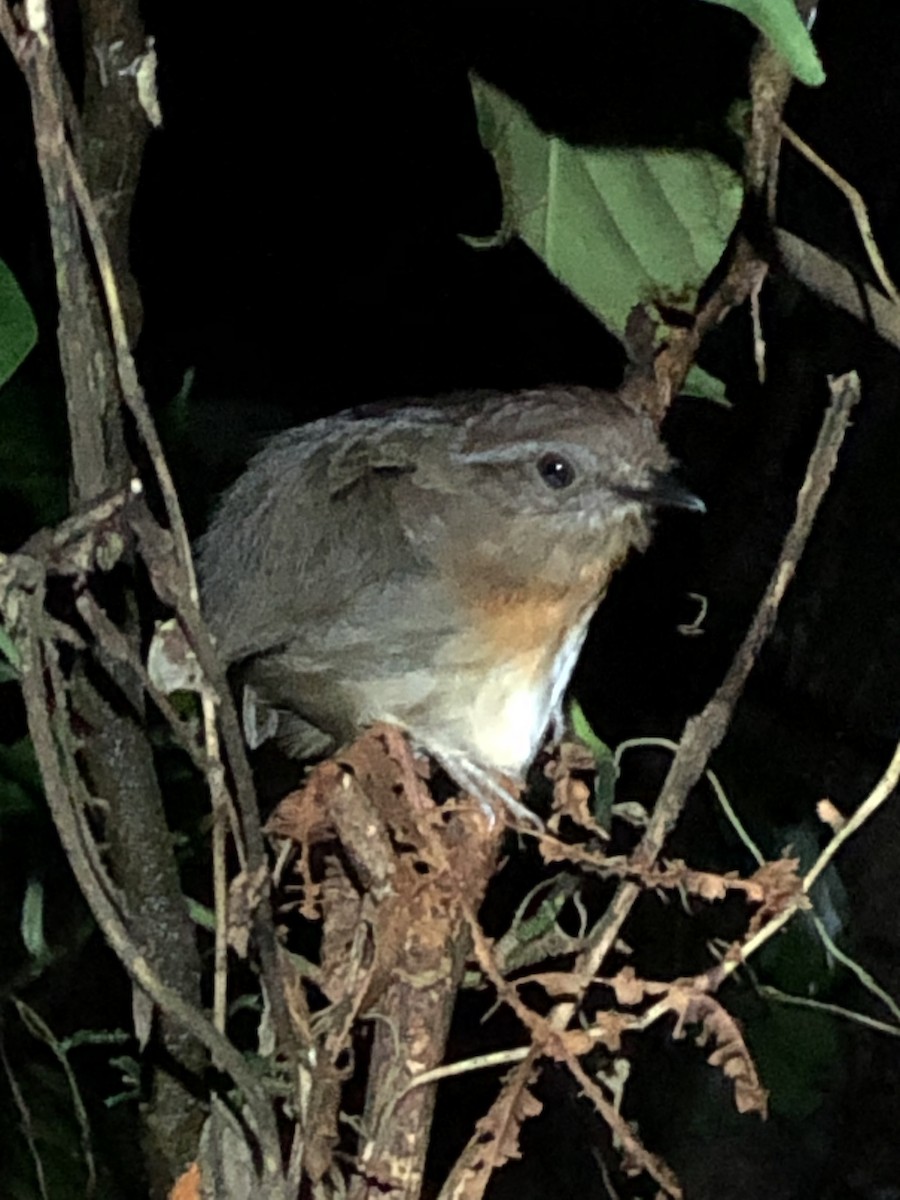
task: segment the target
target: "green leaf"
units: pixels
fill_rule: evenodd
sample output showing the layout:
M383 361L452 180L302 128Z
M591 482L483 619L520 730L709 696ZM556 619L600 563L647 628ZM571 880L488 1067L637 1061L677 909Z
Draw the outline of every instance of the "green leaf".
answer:
M504 194L504 234L517 233L559 279L613 331L622 336L630 313L637 304L693 309L699 288L719 261L743 204L740 177L713 154L697 150L590 148L574 146L537 128L520 105L475 75L472 84L483 144L494 156Z
M190 919L196 924L203 928L214 931L216 927L216 919L213 910L190 897L185 897L185 899Z
M604 827L609 827L615 795L615 789L618 773L613 752L609 746L598 737L588 721L578 701L573 698L569 701L568 718L573 732L588 748L594 756L596 770L594 782L594 802L592 806L594 818Z
M0 260L0 387L10 378L34 346L37 339L37 327L32 311L15 278L7 266Z
M590 750L597 761L606 758L612 758L612 752L607 744L603 742L594 731L587 719L578 700L572 699L569 704L569 719L573 732Z
M0 682L18 678L21 670L21 657L18 650L6 629L0 624L0 665Z
M23 902L20 924L20 933L25 946L30 956L39 962L49 959L50 953L44 934L44 891L42 881L32 877L28 882Z
M731 407L730 402L727 398L724 383L695 364L690 369L684 384L681 389L681 394L707 399L727 407Z
M787 61L795 77L809 86L820 86L825 80L824 69L809 32L796 8L794 0L707 0L707 2L724 6L743 15L763 33Z

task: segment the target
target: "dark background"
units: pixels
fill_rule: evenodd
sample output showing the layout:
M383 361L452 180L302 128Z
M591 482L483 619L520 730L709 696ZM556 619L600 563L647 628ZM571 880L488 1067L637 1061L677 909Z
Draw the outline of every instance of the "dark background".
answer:
M543 126L581 141L708 146L737 161L720 119L743 90L752 31L742 17L698 0L487 3L269 6L261 14L227 5L146 3L146 24L157 40L165 128L151 137L134 218L133 259L146 309L138 360L196 532L213 497L269 431L362 402L470 387L516 387L556 381L615 386L624 365L621 348L523 246L476 252L458 237L494 229L500 203L491 161L479 147L466 73L471 66L513 92ZM900 733L900 497L898 356L863 328L805 293L776 269L762 299L769 374L765 388L754 380L748 313L734 313L706 344L701 361L727 381L733 407L678 399L664 430L709 515L665 517L651 552L625 569L602 608L576 676L576 689L599 733L609 742L640 735L674 737L721 679L776 558L826 399L825 375L855 367L863 376L864 398L796 582L715 765L750 830L768 853L824 841L812 812L822 795L851 811L876 779ZM673 1048L664 1030L635 1044L626 1113L683 1174L689 1197L900 1197L900 1151L895 1133L900 1056L896 1040L847 1023L764 1004L745 980L722 995L743 1021L773 1098L770 1122L733 1116L727 1087L688 1043ZM0 255L14 270L40 318L43 344L0 396L3 438L22 438L22 472L0 477L0 550L59 515L65 495L63 410L53 355L53 287L40 190L29 148L27 97L8 59L0 59L0 152L7 203ZM815 91L796 85L786 116L799 132L865 194L887 266L897 275L900 10L891 2L823 3L815 33L829 81ZM33 812L0 825L0 888L6 913L17 914L26 880L47 879L52 939L70 950L27 994L55 1029L128 1025L127 989L94 935L86 932L51 830ZM895 902L900 820L889 804L843 853L828 897L842 923L838 940L900 998L900 923ZM499 1174L492 1194L605 1195L591 1150L598 1124L565 1082L547 1075L544 1118L528 1126L524 1166ZM869 275L848 208L835 191L786 149L780 187L780 222ZM797 937L756 964L765 980L885 1018L874 999ZM671 849L699 865L750 867L708 796L698 794ZM479 1078L444 1096L438 1115L435 1170L465 1135L464 1110L481 1111L496 1082ZM696 949L684 933L660 943L636 925L628 939L653 947L653 973L685 971ZM622 786L650 796L666 760L650 752ZM703 593L710 605L702 636L687 638L676 631L697 609L686 592ZM14 918L1 931L11 979L22 963ZM5 686L1 738L13 742L23 727ZM473 1034L462 1006L458 1050L482 1037L504 1046L504 1029ZM74 10L60 8L62 37L78 36ZM111 1117L100 1152L114 1161L118 1144ZM98 1096L110 1081L91 1058ZM626 1181L621 1196L646 1194ZM192 390L176 401L189 371Z

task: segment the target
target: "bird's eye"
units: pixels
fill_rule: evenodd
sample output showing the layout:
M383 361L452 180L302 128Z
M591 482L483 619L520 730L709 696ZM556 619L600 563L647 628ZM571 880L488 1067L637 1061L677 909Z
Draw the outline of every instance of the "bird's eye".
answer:
M554 489L562 489L567 487L575 480L575 470L571 463L564 457L554 452L547 452L539 459L537 465L538 471L543 481L550 487Z

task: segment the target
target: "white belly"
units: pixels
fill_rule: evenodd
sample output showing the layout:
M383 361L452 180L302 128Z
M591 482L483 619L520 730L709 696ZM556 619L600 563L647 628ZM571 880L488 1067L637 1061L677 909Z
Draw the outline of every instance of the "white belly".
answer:
M558 734L562 725L561 702L585 636L590 612L567 634L554 657L541 652L511 656L487 673L474 670L466 652L431 667L388 678L360 681L353 690L360 725L382 720L405 728L417 743L443 761L467 761L476 766L522 778L536 755L551 722Z
M462 733L468 745L467 753L476 763L519 777L524 775L540 748L551 722L556 726L555 733L561 732L562 722L562 700L585 637L588 621L587 616L579 626L570 631L548 668L536 674L533 663L508 663L494 671L474 693Z

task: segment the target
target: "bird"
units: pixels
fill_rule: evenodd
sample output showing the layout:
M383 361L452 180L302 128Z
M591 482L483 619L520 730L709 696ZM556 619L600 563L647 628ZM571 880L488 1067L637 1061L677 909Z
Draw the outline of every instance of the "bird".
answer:
M260 451L221 500L196 550L202 606L222 662L236 670L244 688L245 726L251 746L273 734L287 753L301 760L323 756L378 721L396 725L441 765L458 787L522 819L534 817L501 780L521 782L549 732L561 732L563 698L591 619L615 571L632 551L648 547L656 510L667 505L701 512L704 505L673 476L673 462L649 416L615 395L580 386L552 386L514 392L477 392L350 409L278 435Z

